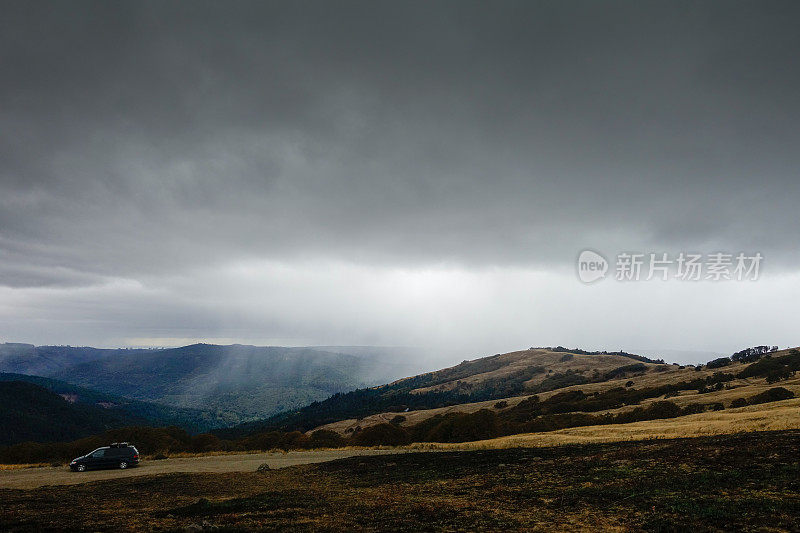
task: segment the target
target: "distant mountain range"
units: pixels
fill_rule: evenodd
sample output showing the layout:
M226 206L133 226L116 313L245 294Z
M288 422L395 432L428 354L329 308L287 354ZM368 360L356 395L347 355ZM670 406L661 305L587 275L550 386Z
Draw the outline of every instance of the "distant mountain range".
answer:
M7 342L0 345L0 372L44 376L116 397L110 403L121 403L121 397L149 403L128 408L160 413L154 418L179 420L186 429L221 427L264 418L327 398L334 394L390 381L416 372L420 367L408 357L408 349L358 347L296 348L198 344L172 349L100 349L88 347L37 346ZM184 409L170 411L167 407Z
M101 349L89 347L55 346L35 346L31 344L17 343L2 343L0 347L0 371L14 373L33 375L48 376L68 368L73 365L81 363L124 354L143 353L152 350L132 349Z

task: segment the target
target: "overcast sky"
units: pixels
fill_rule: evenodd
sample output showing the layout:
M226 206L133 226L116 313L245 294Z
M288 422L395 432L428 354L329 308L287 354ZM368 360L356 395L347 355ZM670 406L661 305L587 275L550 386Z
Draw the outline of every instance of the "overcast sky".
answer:
M0 341L110 346L182 344L198 340L266 344L370 344L454 347L476 356L535 345L559 344L599 349L733 350L753 344L798 345L800 201L800 6L795 2L573 2L165 2L40 2L3 0L0 21ZM764 257L757 282L670 281L581 283L576 277L576 256L588 247L612 259L619 252L760 252Z

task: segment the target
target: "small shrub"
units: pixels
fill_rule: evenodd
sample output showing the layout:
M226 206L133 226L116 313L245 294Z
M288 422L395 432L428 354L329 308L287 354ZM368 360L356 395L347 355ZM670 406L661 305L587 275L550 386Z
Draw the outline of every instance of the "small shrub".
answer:
M509 406L507 401L499 401L494 404L494 408L499 409L503 409Z
M163 453L157 453L153 458L153 460L161 460L168 459L168 456Z
M775 387L749 398L748 403L749 405L753 405L789 399L796 397L793 392L783 387Z
M630 381L626 382L625 387L627 387L628 388L633 386L634 384L634 382L629 380Z
M744 398L738 398L734 400L733 400L730 405L731 408L737 408L747 406L747 400Z
M391 446L398 445L407 444L409 441L408 435L405 430L397 426L388 423L384 423L365 428L354 434L351 438L354 444L364 446L370 446L387 445Z
M345 444L344 438L338 433L334 431L321 429L312 433L309 442L310 447L315 448L335 448L344 446Z
M787 369L782 369L780 370L774 370L768 373L766 377L766 382L769 384L788 379L794 374Z
M647 367L642 363L634 363L636 364L625 365L614 369L610 371L605 374L605 378L610 380L615 378L622 377L629 373L638 374L644 373L647 371Z
M698 403L691 403L684 407L682 414L687 415L703 413L705 410L705 405Z
M267 472L271 470L271 467L266 463L261 463L256 470L257 472L262 473Z

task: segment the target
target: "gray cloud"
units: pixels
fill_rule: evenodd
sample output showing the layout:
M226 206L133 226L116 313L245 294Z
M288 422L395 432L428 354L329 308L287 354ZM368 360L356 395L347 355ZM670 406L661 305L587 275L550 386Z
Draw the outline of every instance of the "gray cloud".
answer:
M794 271L797 259L800 129L800 66L793 56L800 47L800 8L793 2L392 2L69 2L5 2L0 33L0 284L9 287L86 287L122 278L154 285L192 273L192 268L264 260L288 264L317 259L383 267L424 268L445 263L469 270L498 266L567 271L579 249L663 251L761 251L774 271Z

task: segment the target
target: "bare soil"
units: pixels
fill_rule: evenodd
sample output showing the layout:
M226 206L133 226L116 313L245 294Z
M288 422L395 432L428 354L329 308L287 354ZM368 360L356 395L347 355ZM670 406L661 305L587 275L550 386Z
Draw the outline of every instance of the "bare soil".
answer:
M208 473L253 472L264 462L274 469L298 465L322 462L354 456L399 453L395 450L363 449L344 449L336 450L292 451L285 453L273 453L218 455L157 460L144 460L139 466L126 469L96 470L81 472L73 472L67 467L43 467L0 471L0 488L21 489L30 489L51 485L71 485L103 480L110 480L149 475L173 473Z
M0 530L13 532L66 531L170 531L205 530L230 531L566 531L799 531L800 523L800 431L784 431L670 440L603 444L350 457L323 463L293 466L265 472L205 473L166 473L28 490L0 489ZM224 462L232 456L212 458Z

